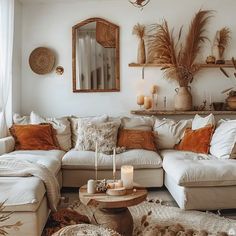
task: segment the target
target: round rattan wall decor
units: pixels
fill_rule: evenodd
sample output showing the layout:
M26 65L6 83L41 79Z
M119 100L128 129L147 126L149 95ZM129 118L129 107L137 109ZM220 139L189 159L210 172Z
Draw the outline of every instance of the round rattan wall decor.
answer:
M29 59L29 63L30 67L34 73L42 75L45 74L46 74L51 72L54 66L55 62L55 56L53 52L48 48L43 47L39 47L35 49L34 49L30 55Z

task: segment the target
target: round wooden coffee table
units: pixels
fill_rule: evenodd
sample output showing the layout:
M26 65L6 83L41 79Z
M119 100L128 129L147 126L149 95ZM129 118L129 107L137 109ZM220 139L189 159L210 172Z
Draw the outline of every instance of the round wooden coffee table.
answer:
M106 228L109 228L123 235L127 236L131 236L133 232L133 219L128 207L133 206L139 204L145 200L147 196L147 192L146 188L134 187L134 190L127 190L126 195L120 196L110 196L105 193L88 194L86 185L81 187L80 188L79 193L80 201L85 205L89 206L93 206L97 208L93 216L92 221L93 224L100 225Z

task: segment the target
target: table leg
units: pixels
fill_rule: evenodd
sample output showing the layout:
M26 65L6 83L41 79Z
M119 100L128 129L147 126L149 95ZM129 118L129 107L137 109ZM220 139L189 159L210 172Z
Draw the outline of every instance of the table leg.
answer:
M133 219L131 214L128 208L121 208L115 209L97 209L94 214L92 219L92 223L98 225L100 225L106 228L110 228L110 229L114 230L122 235L127 236L132 236L133 230Z

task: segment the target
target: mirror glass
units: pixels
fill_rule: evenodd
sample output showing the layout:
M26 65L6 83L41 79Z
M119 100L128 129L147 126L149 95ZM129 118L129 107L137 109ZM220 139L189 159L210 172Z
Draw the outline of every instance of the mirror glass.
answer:
M78 24L73 27L73 92L107 92L118 91L120 90L119 71L119 27L101 18L91 18Z

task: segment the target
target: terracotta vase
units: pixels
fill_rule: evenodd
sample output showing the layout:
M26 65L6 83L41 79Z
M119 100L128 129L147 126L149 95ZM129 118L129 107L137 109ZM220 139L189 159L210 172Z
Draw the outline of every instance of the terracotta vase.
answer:
M175 96L175 102L174 104L175 110L182 111L187 111L192 110L192 98L191 91L190 93L191 87L189 86L187 87L180 87L175 89L175 90L177 94Z
M138 47L137 62L139 64L145 64L146 60L146 56L145 47L144 39L140 39Z

